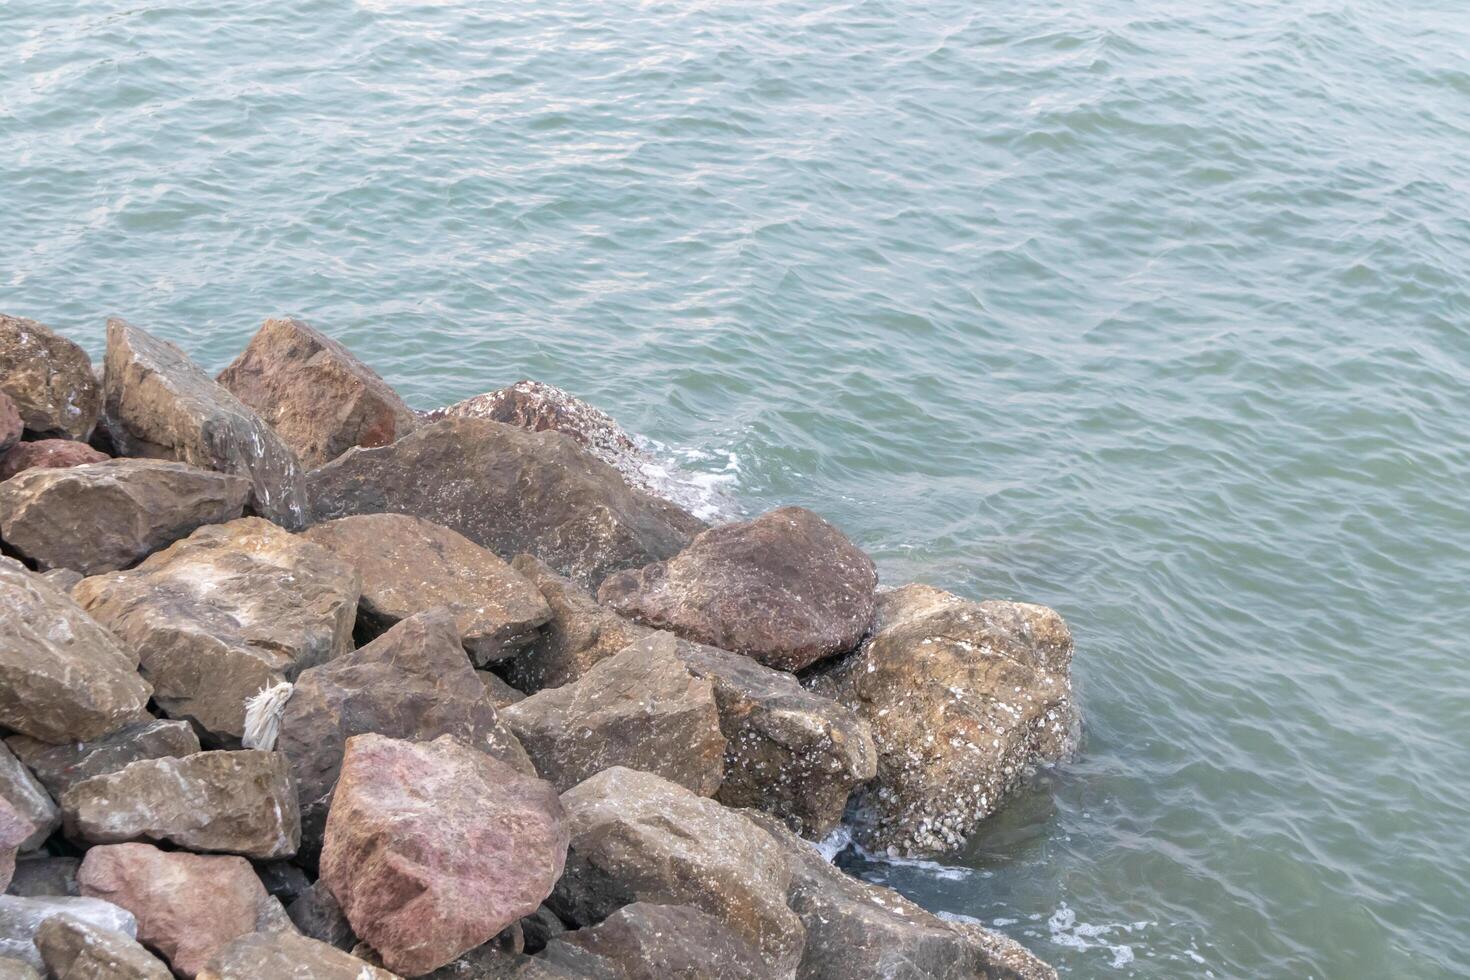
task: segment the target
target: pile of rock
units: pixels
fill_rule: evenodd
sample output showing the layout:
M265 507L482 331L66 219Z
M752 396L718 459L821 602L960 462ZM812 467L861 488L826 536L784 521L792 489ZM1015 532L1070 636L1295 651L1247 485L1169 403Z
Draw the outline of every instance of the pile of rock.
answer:
M1049 977L1051 970L1009 939L928 913L887 890L846 877L813 847L847 818L859 843L897 853L936 853L960 845L1035 763L1062 756L1071 741L1070 633L1052 610L1010 602L972 602L922 585L880 592L873 562L829 522L798 507L712 528L606 461L637 448L605 415L555 389L523 384L420 417L344 347L296 320L269 320L234 364L213 379L176 347L113 319L100 382L83 350L34 321L0 316L0 682L0 976L131 978L684 978Z

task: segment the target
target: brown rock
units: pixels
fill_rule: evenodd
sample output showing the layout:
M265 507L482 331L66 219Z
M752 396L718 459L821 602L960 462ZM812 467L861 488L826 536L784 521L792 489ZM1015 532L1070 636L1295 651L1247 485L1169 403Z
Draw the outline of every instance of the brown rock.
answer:
M610 576L599 588L598 601L644 624L670 630L692 640L750 656L768 666L793 671L856 646L871 622L877 578L873 562L830 524L804 508L788 507L769 512L751 521L714 528L699 535L690 546L674 558Z
M49 439L30 442L17 443L0 457L0 482L8 482L23 471L63 469L106 461L110 457L84 443L60 439Z
M85 577L72 569L60 568L40 573L40 577L60 591L70 594L71 589Z
M487 695L498 711L513 704L525 699L526 695L512 687L495 674L487 670L477 670L476 674L480 679Z
M0 458L4 455L9 449L20 441L23 433L23 422L14 403L4 391L0 389Z
M35 824L18 808L0 796L0 891L9 886L16 869L16 858L19 847L33 835L36 829Z
M35 943L51 976L65 980L173 980L168 968L126 933L101 927L70 915L60 914L45 920L37 933Z
M298 848L300 837L300 813L287 762L281 753L248 750L202 752L181 758L140 759L115 773L96 776L73 785L62 797L61 805L68 835L92 843L117 843L142 839L171 842L192 850L234 853L262 859L292 856Z
M554 964L560 961L563 946L577 947L611 961L623 980L777 980L790 975L767 966L759 950L716 918L689 905L671 905L636 902L621 908L598 925L565 934L550 945L543 957Z
M247 860L234 856L164 852L146 843L95 846L86 853L78 879L83 894L111 901L136 916L138 940L164 957L179 976L194 977L213 955L237 937L255 932L262 907L270 899Z
M241 355L218 376L217 382L262 416L308 468L322 465L352 448L386 446L417 428L417 416L385 381L336 341L297 319L279 318L267 320Z
M88 438L97 420L101 400L99 388L89 360L82 348L34 320L0 314L0 388L18 410L26 429L37 435L83 440Z
M529 644L552 613L537 588L502 560L453 530L404 514L367 514L332 521L309 528L303 535L359 569L363 583L358 618L374 636L410 615L443 606L454 613L464 645L477 664L503 659Z
M198 975L199 980L399 980L396 974L369 964L345 952L313 939L288 933L251 933L235 939L218 951Z
M584 585L597 581L610 572L676 554L704 524L681 509L629 486L613 468L582 452L572 440L555 432L534 432L479 419L447 419L425 427L385 448L352 451L311 474L310 485L314 514L320 520L365 513L407 512L453 529L500 556L529 551Z
M47 980L33 967L24 961L8 957L0 957L0 980Z
M149 718L92 741L53 745L20 734L5 739L7 747L31 769L52 796L58 798L71 786L90 777L115 772L138 760L189 755L200 751L199 740L187 722L162 720Z
M575 682L535 694L501 712L506 723L524 746L540 774L563 792L601 770L618 765L653 772L705 796L713 795L722 781L725 746L711 680L694 676L669 645L646 640L600 662Z
M43 570L68 567L87 575L129 567L153 552L183 538L202 525L230 521L241 516L250 485L242 478L174 462L150 460L112 460L62 469L31 469L0 485L0 537Z
M243 735L244 701L259 691L350 650L360 582L356 571L318 546L260 519L246 518L226 524L206 526L129 570L87 578L72 590L77 601L142 656L143 674L153 683L158 706L171 717L189 719L222 744Z
M550 785L445 736L428 743L414 743L361 734L349 740L328 822L321 863L322 877L338 899L355 933L381 953L385 966L407 975L421 974L446 964L536 909L562 872L568 839L561 808Z
M877 777L859 801L869 818L854 831L867 846L914 854L939 852L959 847L982 818L990 815L1033 763L1062 757L1071 748L1073 727L1069 672L1073 646L1070 632L1057 613L1044 607L1003 601L971 602L929 586L912 585L881 595L874 634L859 652L812 682L813 689L842 701L870 723L879 755Z
M110 435L121 455L173 459L208 469L241 475L251 482L251 511L293 530L306 524L303 472L295 454L258 415L206 375L180 349L116 318L108 321L104 411Z
M301 675L282 715L278 747L289 760L302 803L304 855L314 858L320 847L332 796L349 738L368 732L413 741L428 741L450 734L464 744L497 757L530 776L537 774L514 737L500 728L497 712L463 652L455 622L445 610L435 610L407 618L369 645Z
M60 814L55 802L31 772L7 747L0 745L0 796L19 812L33 827L31 834L19 844L20 851L31 851L39 848L59 825Z
M57 897L29 898L0 894L0 956L21 960L38 969L44 968L42 957L35 944L36 936L46 921L58 915L69 915L95 925L121 932L131 937L136 934L137 924L132 914L112 903L89 897Z
M10 559L0 559L0 726L55 744L97 738L147 716L145 708L152 689L137 673L137 658L126 651L112 634L92 619L69 597Z

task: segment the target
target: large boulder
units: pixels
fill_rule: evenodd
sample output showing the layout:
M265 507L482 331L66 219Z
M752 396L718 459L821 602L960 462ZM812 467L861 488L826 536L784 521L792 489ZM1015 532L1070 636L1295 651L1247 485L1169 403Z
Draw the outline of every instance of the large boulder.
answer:
M538 771L562 792L603 770L618 765L656 773L704 796L714 795L722 780L726 745L711 680L695 675L676 654L671 644L644 641L598 663L577 680L564 686L542 691L502 710L503 718L529 754Z
M348 739L368 732L413 741L429 741L448 734L470 747L495 756L530 776L537 774L514 737L501 727L495 708L460 646L458 629L453 618L443 609L412 615L363 648L301 675L283 712L277 746L289 760L302 803L303 852L309 859L318 853Z
M200 369L181 349L115 317L108 321L104 384L104 413L110 435L120 455L171 459L248 478L251 486L250 506L253 512L293 530L303 527L307 517L302 468L294 453L258 415Z
M101 401L100 390L89 359L81 347L33 320L0 314L0 389L16 406L27 430L37 435L87 440L96 422Z
M68 596L12 560L0 558L0 726L47 742L60 743L94 739L147 717L146 706L153 688L137 674L138 660Z
M354 932L378 951L388 969L415 976L445 965L538 908L562 872L568 840L561 807L551 786L446 735L429 743L411 743L368 734L349 739L327 826L320 873L340 903Z
M14 401L0 389L0 456L4 455L7 451L21 440L24 429L23 422Z
M399 980L396 975L324 943L303 936L280 932L276 933L252 933L237 938L216 952L198 976L200 980Z
M241 516L250 488L245 479L176 462L128 459L107 461L61 469L30 469L0 484L0 538L43 570L68 567L86 575L125 568L207 524L227 522Z
M749 521L706 530L676 557L610 576L599 588L598 601L647 625L670 630L694 641L745 654L769 666L794 671L856 646L871 623L877 577L873 562L834 527L808 509L786 506Z
M460 418L437 421L385 448L353 450L311 474L310 487L314 515L321 520L366 513L393 512L413 514L455 530L500 556L528 552L588 586L612 572L674 555L704 526L688 512L630 486L612 467L581 451L574 441L556 432L536 432L485 420Z
M358 621L374 636L408 616L436 607L447 607L456 617L463 644L478 665L512 656L537 637L537 628L552 615L539 590L500 558L451 529L409 515L385 513L354 516L318 524L303 535L359 569L363 582Z
M542 957L549 963L574 965L578 961L567 956L570 949L585 951L611 962L620 980L779 980L790 975L767 965L760 950L716 918L692 906L636 902L621 908L598 925L564 934L549 945Z
M377 447L389 444L416 428L417 416L381 377L338 342L301 321L289 318L267 319L241 355L218 375L218 382L267 421L307 468L320 466L354 447Z
M4 797L0 797L0 890L9 887L16 870L18 849L29 840L36 830L35 824L17 807Z
M231 941L268 924L271 906L280 904L268 895L246 859L236 856L166 852L147 844L131 843L92 847L86 854L78 878L83 895L107 900L136 917L137 940L164 957L177 975L193 978L214 954Z
M0 798L4 800L32 825L32 833L17 845L22 852L38 849L59 825L60 812L51 796L30 771L6 746L0 744Z
M21 735L9 736L5 744L35 775L53 797L59 798L73 785L91 777L117 771L138 760L189 755L200 751L199 739L187 722L148 718L91 741L54 745Z
M928 586L911 585L881 595L873 637L856 654L811 681L812 688L849 706L870 723L879 755L877 778L859 798L864 819L855 829L859 840L869 847L907 854L934 853L957 848L1035 763L1063 757L1072 745L1074 724L1070 691L1071 635L1061 617L1047 607L1002 601L973 602Z
M128 933L96 925L71 915L61 914L47 919L36 933L35 944L50 975L61 980L173 980L168 967L145 949Z
M67 915L92 925L120 932L130 938L137 934L137 922L129 911L110 902L91 897L59 897L29 898L3 894L0 898L0 958L18 959L38 969L44 969L44 963L35 943L39 931L47 921L59 915Z
M0 456L0 482L8 481L22 472L33 470L64 469L106 461L110 457L85 443L62 439L47 439L16 444Z
M259 518L246 518L226 524L205 526L130 570L86 578L72 590L77 601L142 656L142 672L154 685L157 704L171 717L188 719L221 744L242 736L246 698L350 650L360 581L357 571L316 545Z

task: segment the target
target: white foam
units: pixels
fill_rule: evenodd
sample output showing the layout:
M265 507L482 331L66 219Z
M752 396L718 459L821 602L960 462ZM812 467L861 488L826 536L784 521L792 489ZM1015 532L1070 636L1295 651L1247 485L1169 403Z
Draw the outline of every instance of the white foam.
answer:
M1047 921L1051 941L1057 945L1083 951L1094 949L1108 950L1112 957L1110 966L1116 969L1121 968L1133 962L1135 955L1132 946L1115 940L1114 933L1130 934L1144 929L1153 923L1141 922L1098 925L1078 922L1076 913L1063 902Z

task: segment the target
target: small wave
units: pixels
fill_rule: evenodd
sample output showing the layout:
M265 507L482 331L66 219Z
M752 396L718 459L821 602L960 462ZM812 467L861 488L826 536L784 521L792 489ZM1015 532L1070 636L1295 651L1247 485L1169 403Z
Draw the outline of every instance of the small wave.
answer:
M651 492L682 507L702 520L712 524L726 523L741 515L733 493L741 477L741 461L738 454L731 450L717 451L695 448L672 448L646 437L634 434L633 439L649 458L639 464L639 473Z
M1094 949L1106 949L1112 956L1110 966L1116 969L1126 966L1135 960L1133 947L1125 943L1114 941L1114 933L1130 934L1145 929L1153 923L1141 922L1098 925L1078 922L1076 912L1068 907L1066 903L1062 903L1047 921L1051 941L1057 945L1083 951Z

